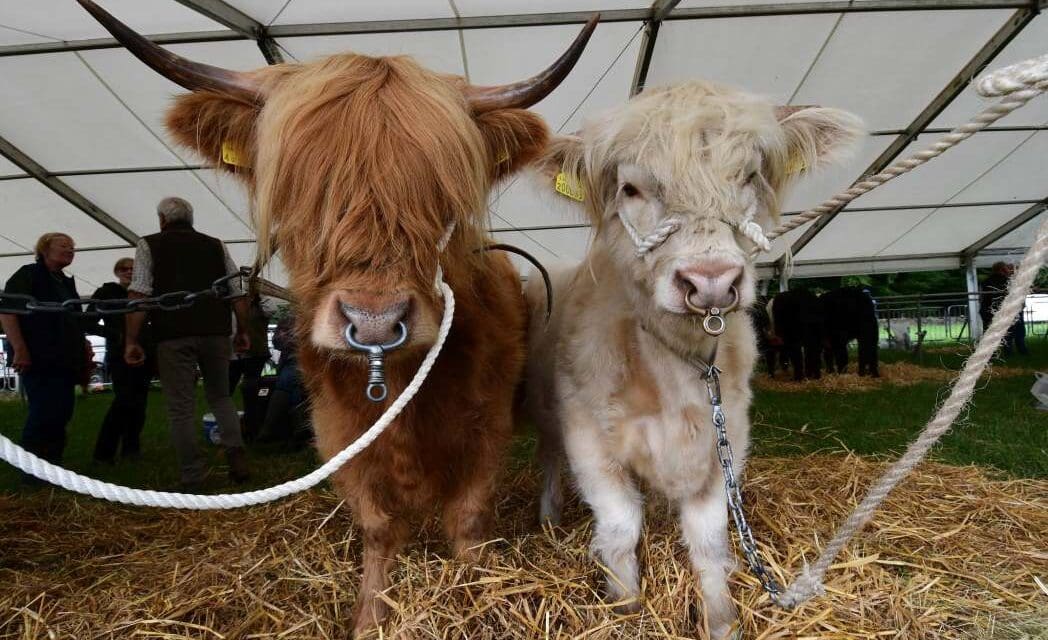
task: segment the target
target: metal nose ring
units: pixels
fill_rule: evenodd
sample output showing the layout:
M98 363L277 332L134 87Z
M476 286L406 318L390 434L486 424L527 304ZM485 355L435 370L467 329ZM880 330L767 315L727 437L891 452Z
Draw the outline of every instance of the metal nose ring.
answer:
M732 294L732 301L726 307L710 307L709 309L695 305L691 299L691 294L694 293L694 289L686 295L684 299L685 305L691 312L698 315L704 319L702 325L704 330L707 334L715 337L720 335L726 330L726 321L723 315L734 310L738 307L739 299L739 294L737 288L733 285L729 287Z
M399 321L397 325L400 335L390 343L378 345L361 343L355 339L356 328L352 323L348 323L343 333L346 342L353 348L367 353L368 363L368 385L366 389L366 396L373 402L380 402L386 399L388 392L384 375L384 356L386 351L393 350L403 345L407 338L408 332L405 322Z

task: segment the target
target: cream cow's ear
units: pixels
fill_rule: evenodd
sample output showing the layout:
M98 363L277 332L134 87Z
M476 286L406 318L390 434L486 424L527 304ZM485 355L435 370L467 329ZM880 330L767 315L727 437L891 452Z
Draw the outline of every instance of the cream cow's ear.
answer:
M787 137L787 174L794 175L840 161L849 155L864 132L863 125L858 117L846 111L815 106L776 107L776 115Z
M532 165L540 174L553 180L561 173L567 174L579 181L584 180L583 143L582 138L576 135L553 135L543 153L536 159Z

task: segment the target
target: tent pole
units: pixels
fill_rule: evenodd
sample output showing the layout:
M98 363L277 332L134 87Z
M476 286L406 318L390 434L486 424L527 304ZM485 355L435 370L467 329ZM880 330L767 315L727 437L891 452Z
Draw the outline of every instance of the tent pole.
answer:
M967 301L968 309L968 321L971 339L973 343L982 337L983 329L982 322L979 313L980 302L979 293L979 285L975 263L975 255L966 257L965 267L967 291L968 295Z

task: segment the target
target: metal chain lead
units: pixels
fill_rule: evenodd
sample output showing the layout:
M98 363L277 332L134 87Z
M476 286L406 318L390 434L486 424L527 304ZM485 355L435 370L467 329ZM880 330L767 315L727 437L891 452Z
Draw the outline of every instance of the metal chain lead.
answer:
M723 474L728 507L736 526L739 542L750 571L759 581L772 600L778 604L782 591L781 586L767 568L744 514L741 490L733 471L734 460L732 448L726 430L726 418L722 408L719 374L720 370L715 366L702 363L712 410L713 423L716 434L716 448Z
M208 297L220 300L229 300L245 296L242 286L240 294L232 294L229 282L235 278L250 277L254 276L254 269L242 266L239 271L216 280L207 288L195 292L183 291L171 292L153 297L126 299L106 299L80 298L57 302L39 301L32 295L0 292L0 314L28 315L34 313L66 313L76 316L96 317L154 310L173 311L191 307L199 298ZM83 305L93 306L93 310L82 310Z

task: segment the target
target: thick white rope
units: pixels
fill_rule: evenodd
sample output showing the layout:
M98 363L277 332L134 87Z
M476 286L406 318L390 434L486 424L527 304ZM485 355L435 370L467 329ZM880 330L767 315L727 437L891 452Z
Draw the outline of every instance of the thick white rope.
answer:
M728 223L737 229L755 244L757 249L764 251L771 251L771 241L764 233L762 228L755 220L759 203L756 192L752 186L748 186L745 191L747 202L746 210L741 221Z
M1013 322L1020 312L1040 268L1048 257L1048 218L1040 226L1035 240L1010 282L1005 299L952 387L950 395L902 457L893 464L874 485L841 527L813 565L804 567L800 575L775 601L783 607L794 608L814 596L824 593L823 579L833 561L854 535L863 528L892 489L922 461L930 449L949 429L953 422L972 397L976 383ZM969 123L956 129L930 148L894 165L884 172L867 179L816 208L793 218L768 235L771 239L811 219L818 217L891 179L920 165L1048 90L1048 54L991 73L975 82L976 91L985 96L1008 95L1004 100L983 112Z
M0 436L0 458L27 473L75 492L115 502L143 506L204 510L234 508L260 504L280 499L317 485L366 448L386 430L420 389L435 363L451 327L455 306L454 294L446 283L441 282L440 286L444 299L444 313L436 340L429 350L411 382L382 415L364 434L319 468L303 477L270 488L235 494L200 495L133 489L89 478L52 464L26 451L5 437Z
M779 600L784 607L793 608L814 596L824 592L822 581L829 567L854 534L866 524L888 494L925 456L929 450L950 427L960 412L972 397L975 386L989 361L1022 308L1040 268L1048 257L1048 218L1039 227L1035 242L1028 251L1010 282L1007 295L992 320L988 330L979 341L973 355L969 357L949 396L919 436L909 447L903 456L897 460L871 488L866 496L840 528L813 566L804 568L800 576L788 587Z
M681 226L680 220L672 217L660 222L652 232L646 235L641 235L639 231L621 211L618 215L622 225L636 247L636 256L642 257L665 242L671 235L679 230ZM763 230L755 220L759 202L753 187L749 186L744 189L745 209L741 220L722 220L727 224L736 229L755 244L758 250L771 251L771 242L765 235Z
M772 240L812 220L839 208L877 187L925 163L1024 105L1030 100L1048 90L1048 54L1007 67L986 75L974 83L976 91L985 97L1005 96L1001 101L989 107L967 123L956 128L929 147L907 158L897 161L880 173L866 178L814 208L788 218L772 231L766 234L768 240ZM754 259L761 251L756 248L750 256Z
M624 228L636 247L636 256L642 257L650 251L664 243L669 236L680 228L679 220L672 218L664 220L649 234L642 236L638 230L621 211L618 216Z

